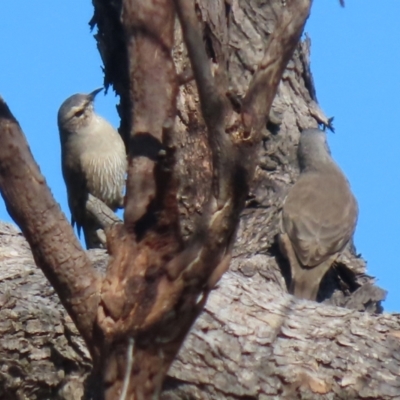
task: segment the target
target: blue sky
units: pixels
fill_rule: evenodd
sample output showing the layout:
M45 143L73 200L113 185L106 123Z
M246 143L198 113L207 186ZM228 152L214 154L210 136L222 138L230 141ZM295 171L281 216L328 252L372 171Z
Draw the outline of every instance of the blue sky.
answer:
M336 133L328 136L333 155L347 175L359 203L360 213L355 239L356 248L368 262L368 272L378 278L378 284L389 292L384 308L388 311L400 311L400 273L397 269L398 228L400 224L400 142L397 121L400 110L398 95L400 91L400 26L398 19L400 4L399 0L385 0L379 3L372 0L346 0L346 8L341 8L337 0L315 0L306 29L312 41L312 66L319 103L328 116L335 116ZM49 0L39 1L14 0L3 3L0 15L0 92L19 121L27 137L33 153L55 197L69 218L65 189L60 170L60 152L56 117L59 106L66 97L77 92L88 92L102 85L103 79L100 58L88 22L92 16L91 1L73 0L66 2ZM112 122L115 127L119 125L115 105L117 100L111 90L107 96L99 95L96 102L97 111ZM1 200L0 200L0 220L11 221Z

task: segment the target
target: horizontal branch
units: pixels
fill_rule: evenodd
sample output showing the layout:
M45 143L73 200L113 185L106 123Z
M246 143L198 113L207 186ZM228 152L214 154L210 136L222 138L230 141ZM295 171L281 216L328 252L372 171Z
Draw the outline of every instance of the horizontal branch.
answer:
M400 397L399 377L400 365L400 317L395 314L370 315L352 310L299 300L283 292L276 283L268 281L255 271L263 271L271 260L263 254L251 257L247 254L233 261L233 271L239 266L249 274L251 270L255 274L247 277L238 272L229 271L211 294L203 312L191 330L170 371L161 399L177 400L183 398L224 400L259 399L263 396L280 398L341 399L350 398L355 400L369 398L388 400ZM70 322L48 283L37 269L25 241L13 226L0 224L0 254L5 255L0 273L0 326L2 330L0 357L3 361L2 388L4 398L12 398L18 384L18 393L24 398L53 398L56 392L60 399L80 398L75 394L83 391L84 374L90 371L89 359L82 340ZM107 264L108 258L104 251L92 250L88 253L101 265ZM19 371L20 380L10 371ZM50 357L50 348L56 356Z
M306 398L311 399L392 399L400 397L400 319L398 315L372 315L351 310L297 299L283 292L275 283L267 281L257 273L250 278L230 271L223 277L216 290L211 293L204 312L192 329L170 371L172 391L166 394L165 399L176 399L190 397L220 400L273 398L292 399ZM265 269L268 262L268 256L257 255L250 258L237 259L232 263L235 270L240 265L248 272L253 269Z

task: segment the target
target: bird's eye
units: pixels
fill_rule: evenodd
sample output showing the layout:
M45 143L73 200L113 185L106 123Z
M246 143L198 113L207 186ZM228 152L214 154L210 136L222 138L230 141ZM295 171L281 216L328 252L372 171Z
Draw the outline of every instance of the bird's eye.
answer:
M82 109L77 111L74 113L75 118L76 117L81 117L84 113L84 109Z

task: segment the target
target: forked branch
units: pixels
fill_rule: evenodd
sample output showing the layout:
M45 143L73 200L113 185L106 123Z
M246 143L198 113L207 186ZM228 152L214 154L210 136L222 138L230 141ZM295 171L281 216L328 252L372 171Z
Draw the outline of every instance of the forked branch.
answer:
M240 113L235 111L214 78L204 46L201 24L196 15L194 0L121 0L121 10L112 24L120 24L128 62L125 66L130 82L119 82L118 87L129 87L129 100L125 98L123 104L135 104L129 111L129 164L124 226L116 223L110 230L107 246L111 257L104 281L97 276L41 176L18 125L3 101L0 106L0 189L11 214L29 241L37 264L42 268L84 337L94 357L94 380L99 398L114 399L122 395L127 399L151 399L159 393L164 378L188 331L204 305L209 291L228 267L239 218L256 165L255 150L286 64L292 55L309 13L310 0L288 0L280 8L278 22L266 45L265 55L251 82ZM180 21L200 99L202 115L207 127L208 144L212 154L213 179L211 193L204 206L203 215L191 240L185 247L180 233L177 202L177 184L174 178L174 149L170 146L173 136L179 80L172 57L176 11ZM95 0L104 8L109 2Z

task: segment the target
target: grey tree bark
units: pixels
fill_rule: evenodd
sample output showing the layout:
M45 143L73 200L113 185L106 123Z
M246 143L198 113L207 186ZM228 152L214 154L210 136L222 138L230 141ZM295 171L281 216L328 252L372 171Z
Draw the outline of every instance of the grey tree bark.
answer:
M193 327L171 369L161 397L165 399L301 399L331 399L400 398L400 318L396 315L382 314L381 302L385 294L366 273L364 262L351 246L324 280L319 295L321 303L300 301L287 294L287 284L290 278L287 265L280 255L274 239L279 227L279 212L287 190L296 179L298 171L295 154L300 128L315 127L319 123L330 123L318 105L309 63L309 41L305 40L297 49L283 76L258 151L259 162L247 205L241 216L241 222L230 267L209 297L205 309ZM0 232L0 399L79 399L83 394L85 380L92 368L89 354L74 325L40 270L35 265L29 247L20 233L12 225L1 224ZM204 37L211 63L216 68L219 63L226 63L229 73L229 97L232 103L240 106L250 79L262 57L265 42L275 26L278 7L282 7L282 2L198 0L198 12L203 22ZM178 161L176 174L180 177L179 203L182 227L187 236L193 232L195 220L208 193L211 173L210 152L206 144L204 123L199 115L198 100L194 82L181 86L178 101L177 138L174 143ZM97 37L106 68L106 82L113 82L113 68L108 59L113 49L108 48L107 33L101 29L102 8L97 5L94 23L99 23L100 31ZM183 76L188 64L184 45L175 47L175 61ZM104 271L108 256L99 250L87 252L99 271Z

